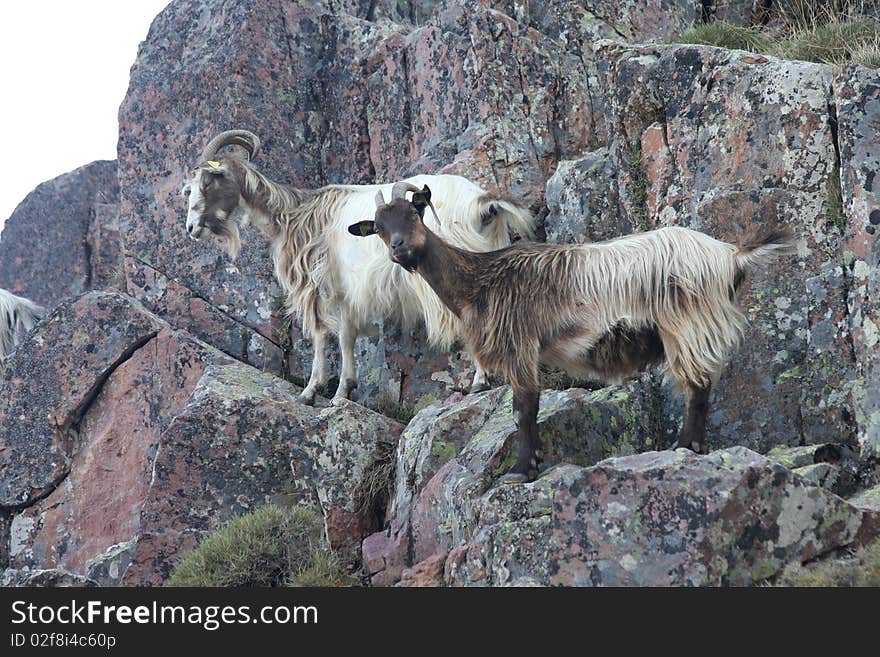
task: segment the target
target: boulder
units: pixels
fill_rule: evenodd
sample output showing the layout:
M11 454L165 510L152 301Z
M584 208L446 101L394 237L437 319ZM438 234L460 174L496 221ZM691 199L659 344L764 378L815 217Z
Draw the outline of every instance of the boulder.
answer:
M364 486L378 441L395 441L402 428L395 422L353 403L335 407L308 408L295 402L300 388L235 360L162 321L131 298L117 293L92 292L60 305L14 354L4 375L0 414L2 515L3 561L18 571L63 570L105 585L162 583L175 563L205 535L230 519L268 502L319 504L323 511L332 546L354 554L362 538L378 527Z
M479 500L480 525L464 548L449 556L445 576L453 586L541 585L582 586L669 586L746 585L758 583L778 573L788 562L809 560L852 542L861 523L861 513L839 497L805 483L801 477L747 449L735 446L702 457L684 449L608 459L588 469L566 464L550 471L532 484L494 488Z
M733 243L741 242L749 230L766 223L790 224L799 240L798 255L752 273L740 290L741 303L750 322L742 345L713 389L709 421L711 447L744 444L762 452L777 445L835 442L856 444L852 393L857 377L847 305L847 280L841 217L835 207L838 153L833 112L833 67L709 47L664 45L632 46L606 41L597 44L597 65L605 84L611 161L617 171L620 205L632 226L642 230L663 225L686 225Z
M577 159L561 161L552 177L548 179L546 187L546 201L549 212L543 223L547 242L560 244L602 241L633 232L633 228L618 207L616 173L606 148L601 148Z
M860 545L865 545L880 537L880 485L878 485L867 489L852 497L848 500L852 505L863 513L863 520L856 541Z
M176 561L194 547L198 540L233 518L266 503L292 504L300 502L319 505L324 515L330 545L346 554L377 526L368 512L369 500L360 499L361 485L371 473L366 469L379 441L396 441L401 429L397 423L354 403L313 408L295 402L302 389L238 363L209 369L198 383L185 410L176 417L162 437L153 469L150 488L140 509L140 534L130 562L121 584L160 584L169 574Z
M880 76L876 70L856 65L844 67L834 78L833 85L840 153L840 179L845 220L844 250L843 255L852 346L857 366L855 417L858 435L857 441L865 458L880 458L880 303L877 293L880 288L880 184L875 186L875 176L880 164L880 139L876 130L880 117Z
M395 496L388 513L388 529L366 539L363 546L364 563L375 584L392 584L400 578L402 570L437 553L457 546L473 532L478 520L478 500L492 485L494 480L512 466L515 459L515 425L511 411L512 392L505 387L432 405L420 412L405 429L398 446ZM657 420L649 393L640 382L626 387L611 387L592 392L580 389L543 392L538 420L547 463L566 462L590 465L613 454L632 454L654 446L651 441L658 435Z
M21 570L15 569L5 569L0 576L0 586L7 587L23 587L56 588L67 587L90 588L97 587L98 583L87 577L58 569Z
M96 161L41 184L22 201L5 223L0 241L0 287L31 299L50 308L65 298L90 290L118 286L122 257L121 246L116 226L119 197L116 161Z
M9 358L1 383L3 393L0 400L0 506L6 508L27 505L51 492L69 472L71 460L77 451L81 425L106 380L136 356L146 361L155 356L156 341L163 327L161 322L131 298L115 293L92 292L62 303ZM130 421L141 427L140 418L132 417ZM154 367L157 374L162 374L157 362ZM173 394L173 387L162 393ZM166 341L172 337L167 334L162 338Z
M866 464L858 460L858 453L850 446L829 443L794 447L778 447L769 451L766 457L792 470L814 485L821 486L842 497L848 497L854 493L865 476Z
M131 539L139 531L139 508L150 485L154 460L162 432L187 403L192 389L210 363L233 362L228 357L163 322L129 297L115 293L93 292L59 306L15 354L5 375L3 403L0 412L0 437L4 439L3 505L18 510L11 522L10 562L14 567L57 568L85 575L87 562L110 546Z

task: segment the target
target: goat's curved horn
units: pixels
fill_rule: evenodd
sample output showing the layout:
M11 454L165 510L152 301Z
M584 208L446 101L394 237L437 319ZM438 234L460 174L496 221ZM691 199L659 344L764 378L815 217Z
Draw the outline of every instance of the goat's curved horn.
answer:
M378 190L375 198L376 208L379 209L385 206L386 204L382 191Z
M413 192L418 192L422 191L420 188L413 184L408 182L396 182L392 188L392 200L399 199L405 199L406 192L412 191Z
M233 145L241 147L245 150L248 160L253 160L256 156L260 149L261 143L260 139L252 132L245 130L229 130L220 133L210 140L203 151L201 161L211 160L215 158L219 150L228 145Z

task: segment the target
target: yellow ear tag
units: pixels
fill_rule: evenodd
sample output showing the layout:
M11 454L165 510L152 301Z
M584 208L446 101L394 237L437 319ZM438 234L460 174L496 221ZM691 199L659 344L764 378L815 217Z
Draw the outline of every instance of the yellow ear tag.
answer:
M214 169L218 169L220 165L221 164L217 161L207 161L207 164L213 168Z
M366 224L361 224L360 227L361 237L365 237L371 234L370 230Z

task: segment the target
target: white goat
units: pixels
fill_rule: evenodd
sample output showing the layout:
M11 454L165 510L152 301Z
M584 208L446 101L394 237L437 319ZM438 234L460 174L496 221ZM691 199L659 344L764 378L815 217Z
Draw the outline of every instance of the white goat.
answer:
M313 340L314 354L310 378L301 396L303 403L313 403L318 388L326 383L325 352L328 333L338 334L342 357L340 381L332 402L348 397L357 380L354 353L355 337L369 333L376 318L397 319L408 325L423 319L431 344L448 347L459 334L458 321L423 280L408 275L388 260L381 243L357 239L346 232L349 224L373 216L376 193L391 190L392 185L332 185L316 190L303 190L273 182L257 171L250 162L259 151L260 139L246 130L233 130L220 133L210 141L182 192L188 196L187 232L195 240L209 232L225 238L230 257L236 258L240 245L239 226L252 223L270 239L276 277L285 294L287 312L300 315L305 335ZM430 226L451 243L480 253L510 245L509 229L529 238L534 233L534 216L510 197L488 192L459 175L423 175L407 179L414 184L431 185L439 217ZM485 373L478 365L472 385L472 391L488 388ZM246 156L217 154L226 145L240 147Z
M46 313L45 309L29 300L11 293L4 289L0 288L0 367L2 362L19 342L22 337L35 326L38 321L44 317Z

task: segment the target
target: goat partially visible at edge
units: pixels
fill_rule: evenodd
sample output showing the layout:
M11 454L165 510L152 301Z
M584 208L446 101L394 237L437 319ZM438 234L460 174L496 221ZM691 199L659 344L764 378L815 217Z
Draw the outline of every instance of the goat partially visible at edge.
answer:
M375 193L392 190L392 185L331 185L315 190L304 190L272 182L250 164L260 149L260 140L250 131L232 130L218 134L209 142L183 191L188 197L187 233L195 240L210 232L226 239L229 257L236 258L240 245L239 227L252 223L269 238L276 277L286 295L286 311L301 314L304 333L313 341L314 355L310 378L299 400L313 404L317 390L326 383L325 352L328 333L338 334L342 358L339 385L332 401L348 398L357 381L354 353L355 337L371 333L374 318L392 318L409 325L423 319L430 343L448 348L460 332L457 320L426 283L401 271L385 258L383 246L354 239L346 231L348 225L372 212ZM464 178L451 175L422 175L408 179L413 183L432 185L441 215L431 227L446 240L473 251L490 251L510 244L509 229L526 237L534 233L534 218L528 210L502 195L490 193ZM478 366L471 390L488 388L485 374ZM245 157L236 154L218 155L225 146L236 146Z
M739 247L686 228L669 227L597 243L578 245L518 244L489 253L475 253L450 245L424 224L425 208L432 205L430 188L400 183L394 198L387 205L382 194L377 196L374 220L362 221L348 228L355 236L379 235L392 261L426 281L461 321L466 345L483 370L500 373L511 386L518 440L517 463L502 479L506 482L525 482L538 475L543 456L537 425L539 401L539 363L545 363L581 377L612 383L626 380L647 367L666 364L670 375L686 394L684 423L676 446L704 452L709 393L745 329L746 318L736 305L735 295L748 270L780 255L794 253L795 243L789 230L774 228ZM405 191L413 191L412 202L405 200Z
M25 298L13 294L4 289L0 288L0 369L4 359L9 355L24 335L34 327L46 314L46 310L40 306Z

